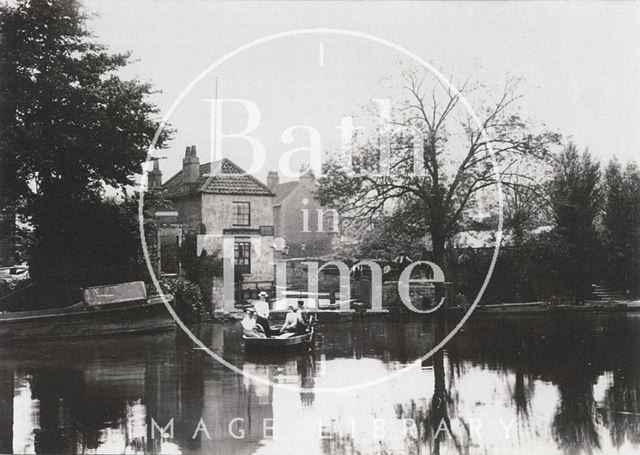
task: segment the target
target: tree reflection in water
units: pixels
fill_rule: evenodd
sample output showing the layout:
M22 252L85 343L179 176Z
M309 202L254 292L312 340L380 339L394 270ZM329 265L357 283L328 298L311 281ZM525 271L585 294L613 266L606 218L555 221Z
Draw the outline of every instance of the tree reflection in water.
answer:
M408 452L417 454L426 453L440 454L441 445L447 438L458 453L465 454L469 453L470 435L470 429L465 423L463 418L458 419L462 425L460 435L452 426L451 417L456 415L456 397L446 385L446 378L444 362L444 352L441 348L431 357L434 382L434 387L432 396L427 408L420 406L413 400L407 405L400 404L396 406L396 414L399 419L408 419L415 423L415 431L407 431L406 435ZM436 339L441 340L445 335L445 323L436 326Z
M631 443L635 446L640 445L640 385L638 380L640 374L637 361L628 368L613 373L613 384L607 390L605 397L606 412L603 413L605 426L608 427L611 439L614 447L619 448L627 441ZM633 372L629 371L631 369L635 370Z
M545 437L556 444L559 450L567 454L592 453L610 446L603 444L603 431L609 430L612 447L619 448L628 443L635 447L640 444L640 363L637 358L640 346L639 320L620 315L552 315L541 318L478 318L470 324L441 351L432 357L429 365L433 373L433 390L424 390L425 401L414 399L394 405L397 419L410 419L416 422L416 432L407 432L405 453L440 453L443 445L457 453L468 453L485 442L475 438L467 417L459 412L461 402L467 395L466 388L457 385L464 376L479 369L497 373L505 385L520 427L532 435L532 441ZM331 448L324 453L354 453L354 440L348 435L333 435L338 439L324 444ZM557 393L557 402L551 401L533 403L536 398L536 384L553 384ZM365 334L363 329L356 338L360 341L357 352L365 355L369 342L362 343ZM552 410L548 420L541 420L536 414L542 407ZM381 444L380 453L398 453ZM596 401L596 383L601 387ZM408 346L405 340L399 346Z
M251 454L268 446L272 453L282 453L287 441L265 439L262 421L276 417L284 423L305 433L298 441L310 442L308 453L344 454L363 453L397 454L482 453L530 451L569 454L637 450L640 443L640 318L623 315L547 315L543 317L475 317L448 345L417 369L384 387L335 397L316 396L314 388L340 386L364 369L379 373L394 371L423 354L443 336L442 325L431 320L393 321L378 319L323 326L325 337L314 352L252 357L243 351L238 328L231 325L206 326L199 337L245 371L301 387L300 394L274 393L273 386L261 386L220 366L186 339L172 334L72 343L51 343L39 346L0 347L0 451L63 453L120 450L126 447L131 452L161 453L178 448L185 453L218 453ZM518 419L518 438L506 442L487 425L479 436L470 419L501 414ZM176 438L170 442L150 439L151 417L164 426L174 416L176 423ZM372 437L368 420L380 417L390 423L386 437ZM239 416L247 436L240 441L229 433L228 423ZM195 439L191 437L202 416L206 421L212 439L201 433ZM416 423L415 431L402 431L403 418ZM353 432L348 419L355 416L363 420ZM319 418L329 439L317 438Z
M598 416L596 410L596 406L593 396L593 384L588 377L581 377L580 373L573 374L562 383L558 384L560 396L559 404L552 422L552 435L559 446L564 448L566 454L593 453L594 449L600 449L600 440L597 428Z
M640 371L638 359L638 321L621 316L572 315L546 319L498 318L478 320L448 346L448 353L452 372L459 376L464 374L464 364L470 361L504 373L508 377L513 375L515 379L511 392L514 405L521 422L526 425L535 391L534 380L548 381L556 385L559 397L557 406L550 425L551 434L558 447L568 454L592 452L602 447L599 425L609 427L613 446L618 448L626 441L636 445L640 442ZM599 409L594 397L594 386L605 371L612 371L612 379Z
M297 370L300 380L299 384L300 390L300 399L303 406L309 406L313 404L315 400L315 395L314 391L316 367L315 360L315 352L310 350L302 354L297 360Z
M596 337L597 330L590 324L585 324L552 334L555 347L552 354L548 357L553 360L549 367L552 373L551 380L558 385L559 401L551 426L553 438L562 449L568 454L591 453L596 449L600 449L601 444L597 426L599 422L594 395L594 386L597 382L600 373L596 367L600 359L593 357L602 355Z
M626 441L635 446L640 445L640 362L638 358L640 347L640 335L630 327L630 321L625 321L626 327L621 327L621 333L626 335L617 338L613 351L615 366L611 375L612 376L610 385L605 393L604 406L602 413L605 425L609 430L613 446L619 449Z
M531 399L535 391L535 385L531 377L526 375L522 366L515 371L515 379L513 387L510 389L512 401L520 418L526 421L529 417Z

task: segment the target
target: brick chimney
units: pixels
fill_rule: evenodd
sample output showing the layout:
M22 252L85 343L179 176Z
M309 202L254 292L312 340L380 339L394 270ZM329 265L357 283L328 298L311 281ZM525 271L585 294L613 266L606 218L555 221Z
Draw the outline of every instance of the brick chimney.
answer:
M183 183L188 184L197 182L199 179L199 171L200 165L199 160L196 153L196 145L186 147L185 157L183 159Z
M150 190L159 189L162 185L162 172L159 167L159 160L154 158L153 163L153 168L148 174L148 189Z
M270 171L268 172L267 181L267 185L269 189L273 190L275 186L279 184L279 176L277 171Z

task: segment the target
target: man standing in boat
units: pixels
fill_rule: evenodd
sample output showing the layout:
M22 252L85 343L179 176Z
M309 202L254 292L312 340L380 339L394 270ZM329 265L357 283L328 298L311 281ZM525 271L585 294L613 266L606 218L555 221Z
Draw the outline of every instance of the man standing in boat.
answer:
M310 328L310 321L308 309L305 307L303 299L297 301L298 307L296 313L297 319L296 330L296 334L301 335L299 334L304 334L308 332Z
M269 304L266 300L268 294L264 291L259 293L259 301L255 302L255 308L257 315L256 323L261 326L263 330L266 337L272 337L272 331L268 320L270 312Z

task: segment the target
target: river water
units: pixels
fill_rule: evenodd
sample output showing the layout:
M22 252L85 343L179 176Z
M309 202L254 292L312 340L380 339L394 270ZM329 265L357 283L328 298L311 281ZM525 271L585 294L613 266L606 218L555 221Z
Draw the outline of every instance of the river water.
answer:
M222 366L180 332L89 340L45 342L0 347L0 453L79 453L310 454L402 454L423 453L518 454L639 453L640 447L640 314L594 315L581 314L526 317L474 316L443 350L426 360L419 360L442 336L440 325L428 320L363 320L322 325L316 350L269 357L245 354L236 323L199 326L194 330L206 345L245 374L239 374ZM360 387L363 383L379 381L372 386Z

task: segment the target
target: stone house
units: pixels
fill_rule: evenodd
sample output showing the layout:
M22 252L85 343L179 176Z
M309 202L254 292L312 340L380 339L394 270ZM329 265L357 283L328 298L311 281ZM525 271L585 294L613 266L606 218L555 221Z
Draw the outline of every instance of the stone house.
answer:
M225 158L214 162L200 164L195 146L186 147L182 170L161 185L164 196L172 202L175 208L176 224L167 228L169 238L175 238L175 227L198 231L197 252L204 250L211 254L223 255L223 238L231 238L233 242L233 262L235 269L235 305L247 298L255 298L260 290L271 290L274 281L273 252L272 246L274 237L272 199L274 195L269 188L230 160ZM232 311L234 302L222 301L222 278L214 280L213 305L215 310ZM150 187L153 174L150 172Z
M268 172L267 184L269 188L275 195L273 202L273 213L275 237L284 239L286 246L285 252L287 257L318 257L332 253L340 238L338 213L334 210L322 207L314 195L316 180L315 176L311 169L307 170L303 168L299 179L295 181L280 183L277 171Z

